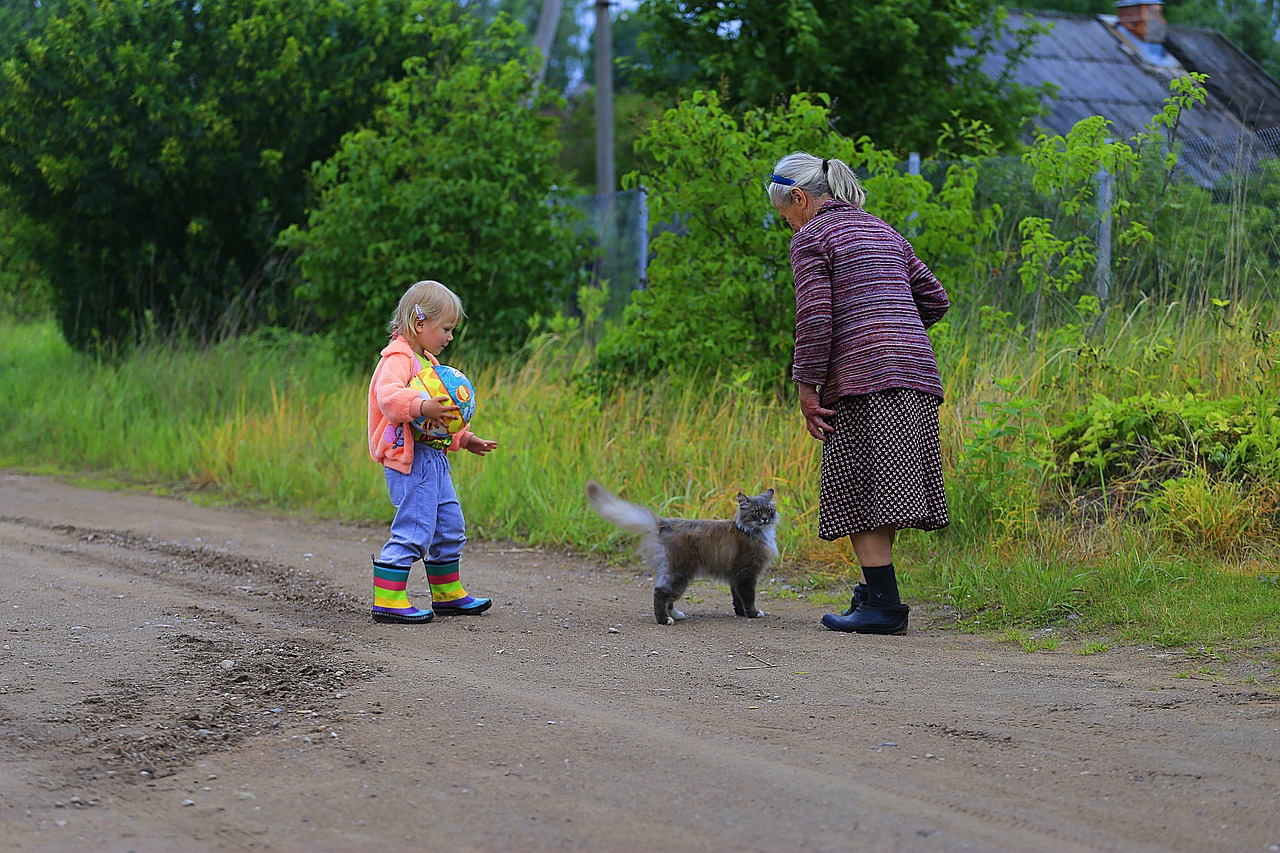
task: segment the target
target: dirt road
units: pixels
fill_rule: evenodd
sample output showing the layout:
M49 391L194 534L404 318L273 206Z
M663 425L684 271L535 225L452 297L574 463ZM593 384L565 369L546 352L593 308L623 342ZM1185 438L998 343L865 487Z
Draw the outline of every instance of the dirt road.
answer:
M1153 649L1033 654L936 625L917 607L908 637L855 637L828 632L818 624L819 607L764 594L767 619L733 619L728 592L710 584L695 587L687 621L669 628L652 623L650 582L641 574L546 551L472 544L463 571L469 589L496 599L489 614L405 627L371 623L369 555L382 543L382 528L312 526L255 512L202 508L181 499L81 490L50 479L0 474L0 849L8 851L826 851L1280 851L1280 707L1274 656L1211 666ZM428 600L420 568L410 593Z

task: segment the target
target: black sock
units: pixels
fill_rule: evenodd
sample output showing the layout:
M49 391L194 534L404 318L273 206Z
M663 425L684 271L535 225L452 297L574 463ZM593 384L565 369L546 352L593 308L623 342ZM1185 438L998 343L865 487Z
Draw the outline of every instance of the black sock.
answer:
M891 563L885 566L875 567L863 567L863 572L868 589L868 600L870 604L891 607L900 607L901 603L896 580L894 565Z

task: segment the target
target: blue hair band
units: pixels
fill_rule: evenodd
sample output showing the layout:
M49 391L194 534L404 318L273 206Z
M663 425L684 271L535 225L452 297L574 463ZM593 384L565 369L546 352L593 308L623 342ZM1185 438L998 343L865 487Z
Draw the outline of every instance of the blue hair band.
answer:
M794 186L796 182L793 180L779 175L773 172L770 177L771 182L787 186Z

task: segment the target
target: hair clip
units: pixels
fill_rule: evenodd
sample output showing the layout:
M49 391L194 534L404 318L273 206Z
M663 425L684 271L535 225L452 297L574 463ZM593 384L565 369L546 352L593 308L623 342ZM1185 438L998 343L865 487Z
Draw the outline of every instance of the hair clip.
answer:
M781 176L773 172L770 177L771 182L786 186L795 186L795 180Z
M426 322L427 318L424 311L419 305L415 304L413 307L416 317L420 321Z

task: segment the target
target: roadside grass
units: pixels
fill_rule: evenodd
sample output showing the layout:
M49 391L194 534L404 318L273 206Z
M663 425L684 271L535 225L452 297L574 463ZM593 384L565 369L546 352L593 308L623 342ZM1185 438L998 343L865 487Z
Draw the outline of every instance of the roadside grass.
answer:
M949 393L942 427L953 526L939 533L902 532L897 553L902 591L960 630L988 632L1032 652L1062 649L1095 656L1123 643L1265 651L1280 639L1280 546L1272 503L1259 502L1249 535L1197 536L1197 511L1183 511L1181 528L1120 511L1075 513L1070 488L1054 478L1044 427L1096 392L1112 396L1195 387L1221 393L1259 393L1258 379L1274 380L1275 338L1257 334L1257 317L1161 313L1146 321L1136 312L1091 345L1080 337L1038 341L980 331L938 341ZM258 335L203 351L155 344L108 363L74 353L50 323L0 324L0 393L11 405L0 437L0 465L108 486L182 492L196 500L257 506L320 518L383 524L391 517L381 470L366 457L366 378L341 369L325 343L286 334ZM595 390L574 380L590 363L590 351L571 338L537 337L518 355L493 364L460 364L479 392L475 432L501 442L494 455L454 457L454 472L473 537L566 548L633 565L632 539L596 518L582 498L588 477L668 516L726 517L737 491L778 491L781 560L764 594L802 599L827 610L841 610L857 577L848 542L826 543L815 538L820 445L809 437L791 406L732 377L674 377L642 387ZM1188 490L1211 524L1222 526L1221 489ZM990 430L993 417L1004 417L1008 429Z

